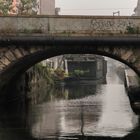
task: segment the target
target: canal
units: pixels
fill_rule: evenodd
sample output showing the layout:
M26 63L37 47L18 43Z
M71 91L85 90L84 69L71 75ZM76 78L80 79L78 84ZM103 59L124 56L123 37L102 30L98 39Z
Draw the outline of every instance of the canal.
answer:
M25 110L27 111L20 111L20 106L18 110L14 110L5 111L1 110L0 121L0 140L53 140L57 139L62 140L72 139L87 140L114 140L118 139L131 140L140 140L140 133L139 116L134 113L131 108L129 101L124 85L123 78L119 76L111 66L108 70L107 76L106 83L98 84L86 84L80 85L64 86L60 86L48 89L43 83L41 87L34 87L32 92L37 92L41 93L42 97L37 97L44 100L38 103L34 103L30 105Z

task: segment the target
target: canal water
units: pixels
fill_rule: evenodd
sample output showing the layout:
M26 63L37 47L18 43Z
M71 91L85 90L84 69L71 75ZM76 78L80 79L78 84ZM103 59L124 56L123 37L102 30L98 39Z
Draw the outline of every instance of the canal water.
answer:
M61 86L49 89L42 84L42 87L34 87L33 92L37 92L35 95L39 94L38 99L41 102L34 101L34 103L27 108L25 112L19 113L11 113L12 111L8 113L3 113L0 117L0 140L56 140L54 139L63 140L71 139L76 140L112 140L116 139L133 140L139 140L140 138L139 116L134 113L131 108L127 94L124 87L123 78L110 68L108 71L106 83L100 84L89 84L77 85L77 84L70 86Z

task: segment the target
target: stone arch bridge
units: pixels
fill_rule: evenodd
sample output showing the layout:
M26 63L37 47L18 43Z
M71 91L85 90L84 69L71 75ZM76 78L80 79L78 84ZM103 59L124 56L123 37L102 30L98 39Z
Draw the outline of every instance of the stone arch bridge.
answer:
M0 17L0 89L7 86L15 77L25 71L32 66L38 62L47 58L63 54L97 54L110 57L120 61L126 64L130 67L140 76L140 17L109 17L77 16L47 16L23 17L14 16L12 17Z

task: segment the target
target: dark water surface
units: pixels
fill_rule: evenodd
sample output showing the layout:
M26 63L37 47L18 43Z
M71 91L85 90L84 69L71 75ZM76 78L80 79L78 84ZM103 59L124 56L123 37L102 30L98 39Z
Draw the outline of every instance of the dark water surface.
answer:
M117 74L110 72L107 76L107 84L89 85L78 85L67 87L58 87L52 88L48 90L44 85L41 88L35 87L33 92L39 92L38 100L44 100L35 105L30 105L26 112L19 113L20 107L17 113L12 113L13 111L6 113L2 113L0 116L0 140L45 140L58 139L63 140L67 139L96 140L110 140L119 139L138 140L140 139L139 116L135 115L130 106L129 100L122 81Z

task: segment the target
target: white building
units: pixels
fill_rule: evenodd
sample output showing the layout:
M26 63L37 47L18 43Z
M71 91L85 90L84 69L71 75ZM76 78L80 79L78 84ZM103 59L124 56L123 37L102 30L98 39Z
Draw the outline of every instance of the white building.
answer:
M137 6L134 11L135 12L134 16L140 16L140 0L138 0L137 5Z
M55 0L39 0L39 10L38 14L41 15L55 15Z

